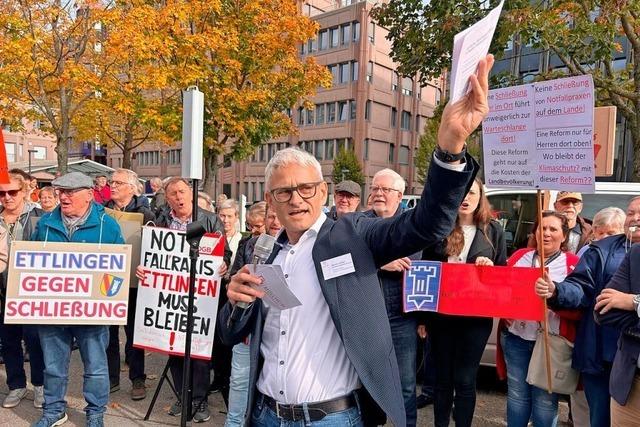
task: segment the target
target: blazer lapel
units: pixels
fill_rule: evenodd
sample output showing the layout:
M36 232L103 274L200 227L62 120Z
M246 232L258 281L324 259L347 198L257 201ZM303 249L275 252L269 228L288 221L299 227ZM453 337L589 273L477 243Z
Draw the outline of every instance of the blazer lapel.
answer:
M488 256L490 259L492 256L492 249L487 238L481 228L476 228L476 232L467 256L467 262L474 260L479 256ZM489 249L489 253L484 253Z

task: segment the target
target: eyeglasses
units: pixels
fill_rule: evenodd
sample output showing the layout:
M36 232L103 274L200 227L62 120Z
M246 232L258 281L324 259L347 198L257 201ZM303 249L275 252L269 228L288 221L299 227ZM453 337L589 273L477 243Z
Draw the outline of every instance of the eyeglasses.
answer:
M16 197L21 190L22 189L11 189L13 190L1 191L0 192L0 198L3 198L7 196L8 195L11 197Z
M131 185L130 183L121 181L110 180L109 183L109 185L113 187L117 187L125 185Z
M301 198L306 200L311 198L315 196L317 192L317 186L324 181L318 181L320 182L307 183L303 183L295 187L288 187L278 188L270 191L276 202L283 203L289 202L293 196L293 192L296 191Z
M396 191L400 192L399 190L392 188L388 187L372 186L370 187L370 191L372 194L377 192L380 191L385 195L389 194L392 191Z
M63 195L72 196L79 192L83 190L87 190L87 188L67 189L60 188L56 188L55 190L58 195L58 196Z

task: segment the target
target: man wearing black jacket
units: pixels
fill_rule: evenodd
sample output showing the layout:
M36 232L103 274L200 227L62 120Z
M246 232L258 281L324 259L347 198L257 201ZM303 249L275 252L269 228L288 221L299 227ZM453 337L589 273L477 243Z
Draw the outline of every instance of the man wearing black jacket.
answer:
M143 224L155 220L155 216L147 205L143 203L142 197L136 196L135 192L138 181L137 173L127 169L117 169L112 175L110 183L111 193L111 199L105 203L105 207L119 211L144 214ZM126 342L125 346L126 362L129 366L129 378L132 382L131 399L136 400L143 400L146 396L144 365L144 350L133 348L133 337L135 320L137 293L137 288L133 282L129 291L128 306L128 318L125 326ZM119 391L120 367L119 326L113 324L110 328L110 339L107 350L110 384L110 392Z
M166 227L171 229L185 231L188 223L193 221L193 192L189 183L184 178L174 177L168 180L165 185L165 192L167 203L157 214L156 225L162 227ZM210 383L210 375L209 362L198 359L192 359L193 379L192 388L193 392L192 401L194 414L192 422L199 423L210 420L210 414L208 409L207 394ZM197 221L201 222L207 232L218 232L224 234L224 228L222 223L214 213L198 208ZM170 356L170 368L176 389L182 389L182 379L183 358L178 356ZM219 272L221 276L225 274L230 264L232 254L227 243L226 245L223 258L224 262ZM179 416L183 409L182 402L176 401L168 411L169 415ZM226 298L222 291L219 304L225 304Z

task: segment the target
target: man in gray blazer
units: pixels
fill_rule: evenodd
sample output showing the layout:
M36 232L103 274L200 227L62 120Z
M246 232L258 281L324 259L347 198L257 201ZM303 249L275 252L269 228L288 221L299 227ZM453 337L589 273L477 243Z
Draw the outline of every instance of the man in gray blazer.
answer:
M494 59L490 56L479 63L477 75L470 78L471 92L462 100L445 108L438 136L438 144L421 200L416 208L388 219L370 218L358 213L344 216L336 221L327 218L321 209L327 198L327 187L319 164L313 156L296 148L281 150L270 160L265 172L267 190L264 198L274 210L283 226L277 245L268 262L281 266L287 284L302 304L296 308L280 311L262 301L261 281L246 265L232 278L227 291L229 301L222 309L218 320L219 332L225 344L233 345L251 333L249 398L246 424L257 426L271 426L294 420L317 423L316 425L362 425L370 419L374 409L381 409L395 426L406 426L406 421L397 363L383 296L376 275L379 268L393 260L416 252L446 237L453 228L457 211L477 171L478 165L465 151L465 140L480 123L487 112L488 74ZM252 303L239 319L229 322L236 302ZM370 410L366 401L372 401L377 408Z

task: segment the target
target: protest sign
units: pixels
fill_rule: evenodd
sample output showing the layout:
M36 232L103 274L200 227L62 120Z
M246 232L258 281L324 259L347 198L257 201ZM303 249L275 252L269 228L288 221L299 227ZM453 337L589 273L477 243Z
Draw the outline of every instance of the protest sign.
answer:
M412 261L410 270L405 271L403 293L404 311L431 311L445 314L471 316L506 318L541 321L543 312L543 302L535 293L534 284L539 275L539 269L524 267L478 266L471 264L445 263L433 261Z
M18 324L108 325L124 325L127 321L127 306L129 285L131 245L14 241L11 246L11 250L5 310L5 323Z
M131 261L132 268L130 274L130 287L136 288L138 280L135 275L135 269L140 263L141 239L142 227L144 220L144 216L142 213L118 211L110 208L105 208L105 212L117 221L122 233L125 243L131 245L132 248Z
M134 346L170 355L184 355L185 342L187 326L187 311L190 267L189 248L184 232L158 227L146 227L142 227L141 262L145 272L144 280L139 281L135 319ZM220 288L220 278L218 270L223 261L225 240L219 233L204 235L200 242L195 284L194 322L191 351L191 357L208 360L211 358Z
M485 182L488 187L507 187L594 192L595 188L594 147L593 139L594 91L591 75L586 75L547 81L489 91L490 112L483 122L483 145L485 169Z

